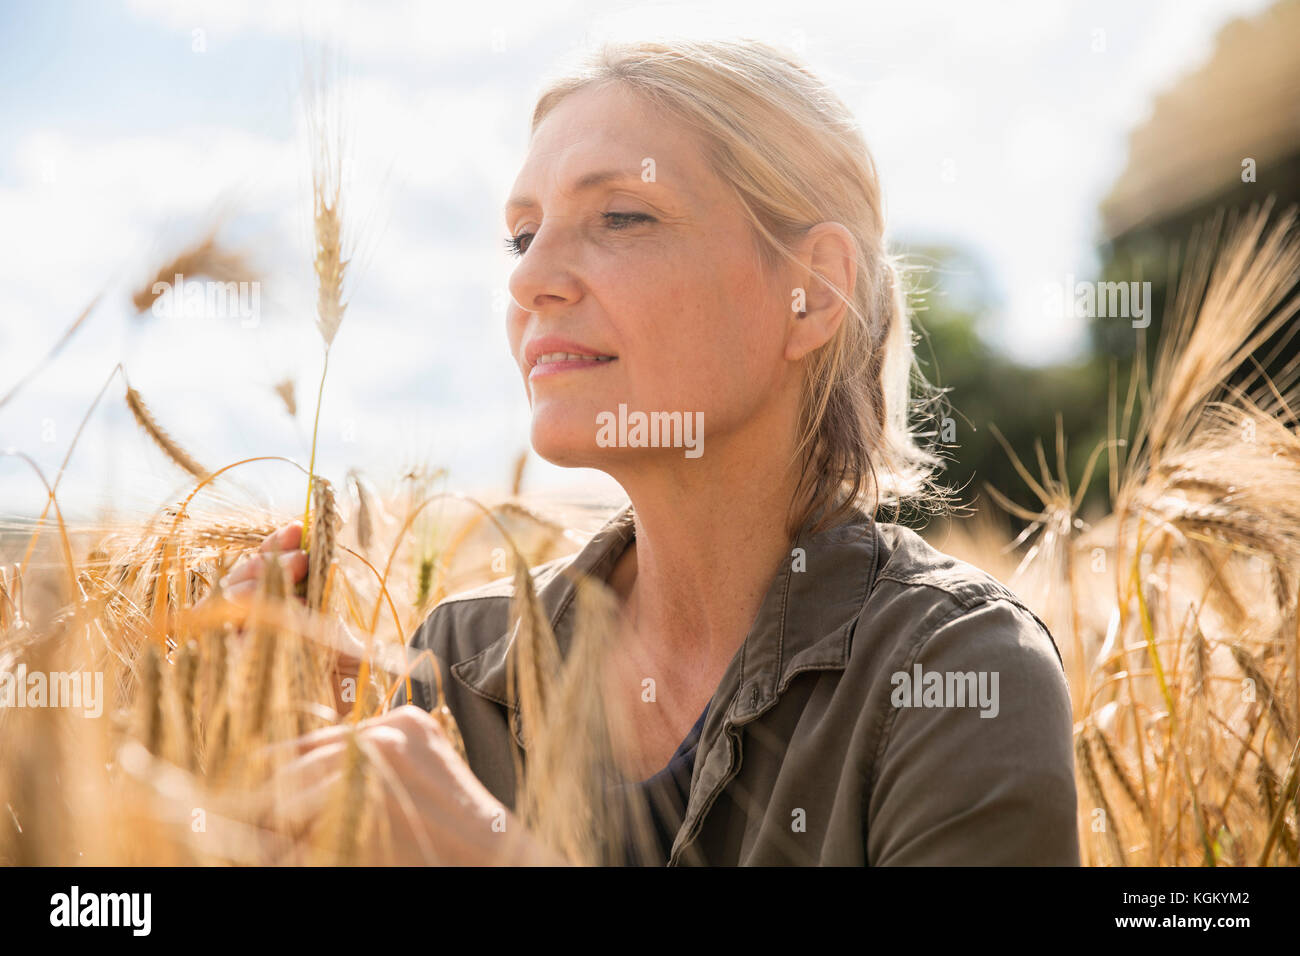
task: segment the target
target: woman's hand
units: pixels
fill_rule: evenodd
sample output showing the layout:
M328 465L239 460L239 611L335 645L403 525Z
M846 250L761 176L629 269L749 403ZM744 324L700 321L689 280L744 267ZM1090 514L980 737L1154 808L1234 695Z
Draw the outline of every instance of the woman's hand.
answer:
M438 721L421 707L406 705L357 725L367 776L378 779L384 797L375 810L384 817L377 831L386 838L361 842L362 863L410 865L567 865L567 861L530 834L510 811L488 791L454 749ZM267 789L276 801L276 817L293 831L311 831L332 799L337 799L351 727L343 725L322 729L292 742L299 756L281 769Z
M301 548L302 522L298 520L282 526L267 536L260 545L257 553L243 555L228 574L221 579L222 595L231 602L248 605L256 593L273 549L280 551L277 560L290 574L292 590L308 574L308 556Z
M290 574L290 594L296 594L296 586L306 578L309 566L307 553L301 549L302 521L296 520L284 525L265 537L255 553L242 555L231 570L220 581L222 598L247 609L255 599L268 563L276 552L275 560ZM334 621L331 644L336 652L333 685L336 713L343 714L352 709L352 701L359 690L357 684L361 661L367 652L365 643L352 634L341 621ZM214 590L194 605L196 610L208 606L215 596Z

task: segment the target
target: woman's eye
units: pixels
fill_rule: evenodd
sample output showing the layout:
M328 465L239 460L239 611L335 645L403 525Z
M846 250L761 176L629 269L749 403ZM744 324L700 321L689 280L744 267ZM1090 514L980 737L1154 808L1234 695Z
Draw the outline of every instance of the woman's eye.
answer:
M638 223L654 221L654 217L644 213L632 213L606 212L601 215L610 229L622 229ZM521 257L527 250L527 246L534 233L524 232L508 237L504 240L507 251L515 257Z
M606 212L603 215L608 225L612 228L619 229L634 223L653 221L653 217L647 214L641 213L630 213Z
M530 240L533 234L524 232L517 235L510 236L505 239L505 245L508 252L517 257L522 256L526 249L524 244L526 240Z

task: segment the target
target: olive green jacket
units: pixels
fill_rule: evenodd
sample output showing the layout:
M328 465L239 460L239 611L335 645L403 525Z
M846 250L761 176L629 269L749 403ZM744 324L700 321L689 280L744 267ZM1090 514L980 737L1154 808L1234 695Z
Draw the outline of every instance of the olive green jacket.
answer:
M685 813L668 865L1079 865L1070 699L1059 651L1045 625L1009 590L985 572L936 550L909 528L875 521L859 510L853 520L813 536L805 528L768 590L752 629L726 669L703 722ZM511 639L511 582L507 578L448 598L435 608L411 638L413 648L432 650L443 667L445 696L463 737L470 767L497 799L514 809L514 769L507 732L522 746L517 712L507 705L505 655ZM574 615L574 573L606 578L634 534L632 507L627 504L576 554L531 570L563 653L567 653ZM428 668L414 685L414 703L430 709L432 694Z

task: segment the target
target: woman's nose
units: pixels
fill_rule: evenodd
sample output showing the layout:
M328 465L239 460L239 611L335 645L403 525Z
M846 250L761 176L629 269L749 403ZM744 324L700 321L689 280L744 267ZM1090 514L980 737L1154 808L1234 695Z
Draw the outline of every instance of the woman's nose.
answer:
M562 229L546 225L536 231L508 281L508 291L516 306L526 312L541 312L558 305L568 306L573 304L581 294L579 284L574 273L572 253Z

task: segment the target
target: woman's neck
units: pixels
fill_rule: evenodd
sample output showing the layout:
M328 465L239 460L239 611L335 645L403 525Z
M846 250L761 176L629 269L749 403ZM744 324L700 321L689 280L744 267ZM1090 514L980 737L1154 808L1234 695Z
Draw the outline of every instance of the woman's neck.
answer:
M791 554L787 523L798 476L793 467L780 474L771 462L779 457L768 453L766 462L736 462L731 476L717 473L727 465L718 458L707 464L701 459L679 468L671 480L654 485L653 474L643 470L628 490L634 510L635 537L613 568L608 581L622 601L626 617L644 649L661 660L694 661L697 666L725 666L746 637L773 578ZM692 470L688 481L681 478L687 467Z

